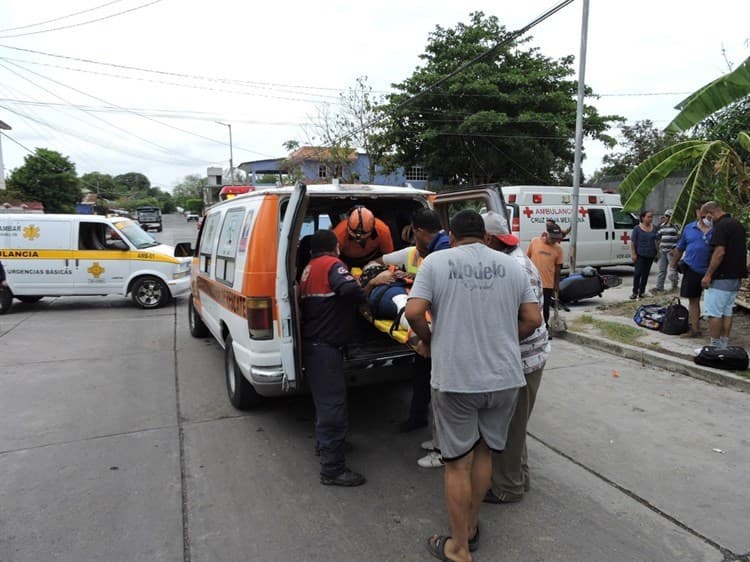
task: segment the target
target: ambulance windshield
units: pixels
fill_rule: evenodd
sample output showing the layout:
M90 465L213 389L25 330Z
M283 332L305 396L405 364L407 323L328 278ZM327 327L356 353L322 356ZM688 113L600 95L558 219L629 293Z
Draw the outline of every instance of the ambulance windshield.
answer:
M137 249L142 249L155 246L159 244L152 236L139 227L141 226L130 220L119 220L113 224L123 236L124 235Z

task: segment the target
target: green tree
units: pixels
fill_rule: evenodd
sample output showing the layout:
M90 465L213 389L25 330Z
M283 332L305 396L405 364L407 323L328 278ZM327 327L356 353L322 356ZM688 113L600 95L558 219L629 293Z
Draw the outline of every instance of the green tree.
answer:
M124 187L127 193L135 194L140 193L148 196L148 191L151 186L149 179L143 174L135 172L128 172L130 173L121 174L114 177L115 181Z
M631 125L620 125L620 131L624 140L618 144L621 150L604 156L602 160L604 166L595 172L591 180L595 183L610 177L622 178L639 164L660 151L676 143L686 139L685 135L663 131L654 127L653 122L649 120L643 120Z
M703 138L683 141L661 151L648 159L632 171L623 181L619 190L630 194L624 206L625 210L634 211L641 208L650 192L665 179L678 170L690 170L675 205L675 218L681 225L692 219L691 212L697 202L708 197L718 200L746 226L750 228L750 167L747 156L750 152L750 134L746 131L739 131L733 144L721 138ZM715 80L692 94L677 106L680 112L667 127L667 131L682 131L695 127L699 131L720 131L724 130L711 121L732 113L733 108L743 107L750 99L750 57L735 70ZM702 121L710 124L702 127Z
M123 185L116 181L112 175L98 172L90 172L81 176L81 185L93 192L98 193L100 197L110 201L114 201L127 193L126 189Z
M79 178L77 176L75 166L69 159L58 152L38 147L32 155L27 155L24 159L24 164L12 171L7 184L10 189L19 193L23 198L43 202L46 212L51 213L74 212L76 203L81 200L82 194Z
M420 55L424 64L414 70L412 76L394 86L399 92L388 97L388 102L382 109L386 115L384 143L392 148L394 163L407 167L417 164L425 166L433 177L441 177L450 184L495 182L547 184L572 181L577 84L571 77L574 73L572 56L555 59L544 56L535 48L521 48L528 39L506 42L510 35L494 16L486 17L481 11L470 14L470 21L448 29L438 26L430 35L424 54ZM615 140L605 134L611 122L623 119L617 116L601 116L594 107L586 105L584 115L584 134L612 146ZM491 50L489 54L438 86L420 94L429 86L448 75L462 64Z
M175 205L183 208L187 208L186 200L193 199L202 199L203 195L203 189L208 183L208 179L197 174L192 174L184 177L182 181L175 185L172 190L172 194Z

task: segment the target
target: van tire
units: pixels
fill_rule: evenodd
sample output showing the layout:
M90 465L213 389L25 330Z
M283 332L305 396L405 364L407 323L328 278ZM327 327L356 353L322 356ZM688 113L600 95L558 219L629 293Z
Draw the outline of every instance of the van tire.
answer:
M166 305L171 299L171 295L167 286L162 280L154 276L144 276L136 278L131 287L131 295L135 304L144 309L154 309Z
M249 410L258 407L262 402L262 398L255 390L243 375L236 361L233 346L233 341L231 335L228 335L225 344L225 380L230 403L236 408L240 410Z
M38 296L34 295L34 296L25 295L23 296L18 296L14 297L16 298L21 302L27 304L32 304L36 303L43 298L42 296Z
M0 315L5 314L11 309L13 298L12 292L8 288L4 287L0 287Z
M203 338L209 336L210 332L197 311L195 310L193 297L191 295L188 301L188 312L189 330L192 337L199 338Z

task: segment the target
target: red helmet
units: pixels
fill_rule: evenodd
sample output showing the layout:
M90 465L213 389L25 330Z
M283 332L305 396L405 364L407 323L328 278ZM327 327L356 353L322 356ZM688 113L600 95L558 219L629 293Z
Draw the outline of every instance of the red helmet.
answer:
M347 221L347 232L349 237L363 244L368 239L376 237L375 220L375 216L370 210L363 206L356 206L350 212Z

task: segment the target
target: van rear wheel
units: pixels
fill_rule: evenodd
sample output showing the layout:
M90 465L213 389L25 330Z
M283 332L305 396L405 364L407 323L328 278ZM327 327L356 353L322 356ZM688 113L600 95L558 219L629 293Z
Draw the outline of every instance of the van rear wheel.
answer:
M188 317L190 334L194 337L199 338L207 337L210 332L200 316L195 309L194 304L194 299L191 295L188 301Z
M255 390L243 375L236 361L233 346L233 341L230 334L225 343L225 380L230 403L236 408L240 410L248 410L258 407L262 402L262 398Z
M167 304L171 299L171 295L167 286L161 279L153 276L144 276L136 279L133 284L131 290L132 298L135 303L142 308L147 309L151 309L158 308Z

